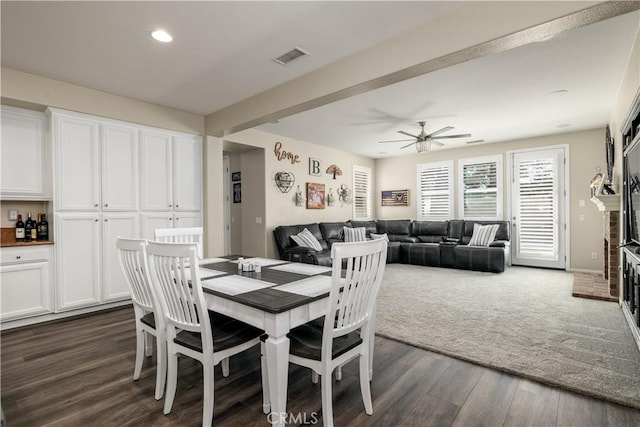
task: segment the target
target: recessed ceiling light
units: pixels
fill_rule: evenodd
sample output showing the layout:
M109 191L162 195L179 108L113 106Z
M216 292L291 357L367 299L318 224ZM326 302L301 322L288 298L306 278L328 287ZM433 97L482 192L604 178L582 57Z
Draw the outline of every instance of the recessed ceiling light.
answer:
M155 40L165 43L167 43L172 42L173 38L169 33L164 30L159 29L152 32L151 35Z
M564 128L569 127L572 125L569 123L563 123L558 125L557 124L557 128Z
M560 89L562 90L556 90L548 93L548 96L560 96L564 95L568 93L568 90Z

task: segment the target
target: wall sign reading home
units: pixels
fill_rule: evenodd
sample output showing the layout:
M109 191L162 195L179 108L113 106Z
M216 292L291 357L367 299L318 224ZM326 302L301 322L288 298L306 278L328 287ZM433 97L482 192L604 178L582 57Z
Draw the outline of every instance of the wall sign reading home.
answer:
M403 190L382 191L382 206L408 206L408 189Z
M276 142L274 146L274 154L279 161L285 160L289 160L292 164L299 163L300 159L298 155L292 153L282 149L282 142Z

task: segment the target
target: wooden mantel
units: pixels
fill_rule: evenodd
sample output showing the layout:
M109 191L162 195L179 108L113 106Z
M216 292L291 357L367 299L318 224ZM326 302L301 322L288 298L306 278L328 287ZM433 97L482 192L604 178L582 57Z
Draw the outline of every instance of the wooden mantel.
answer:
M617 194L613 195L609 195L599 194L592 197L591 201L598 206L599 211L620 211L620 195Z

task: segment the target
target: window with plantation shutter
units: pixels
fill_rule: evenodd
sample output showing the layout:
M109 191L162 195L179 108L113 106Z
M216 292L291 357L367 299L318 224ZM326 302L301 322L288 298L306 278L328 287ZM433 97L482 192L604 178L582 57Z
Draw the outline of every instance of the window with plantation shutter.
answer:
M479 158L461 159L458 163L459 178L458 183L458 192L460 200L459 216L464 219L485 220L497 220L502 218L502 156L489 156Z
M453 205L452 176L453 162L449 161L445 162L417 164L417 220L448 220L453 218Z
M368 220L372 219L372 187L371 168L354 165L353 168L353 220Z

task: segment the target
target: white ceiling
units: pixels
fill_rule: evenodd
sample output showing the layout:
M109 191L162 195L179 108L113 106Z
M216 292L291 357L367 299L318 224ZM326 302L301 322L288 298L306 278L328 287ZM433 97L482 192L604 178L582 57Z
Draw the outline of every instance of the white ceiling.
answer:
M1 2L1 66L203 115L218 110L382 42L398 36L454 10L465 7L466 2L30 2ZM378 158L414 153L411 147L400 151L401 144L377 144L378 140L400 139L397 129L418 134L417 120L427 120L427 133L448 125L456 128L449 133L473 133L471 138L447 141L444 148L459 147L469 140L482 139L488 143L598 127L606 125L639 24L638 11L572 31L542 43L534 43L499 54L477 59L292 116L259 128L265 131ZM270 60L298 45L312 54L285 68ZM174 34L174 43L160 44L149 37L150 31L160 27ZM549 92L562 89L569 91L565 96L547 96Z

